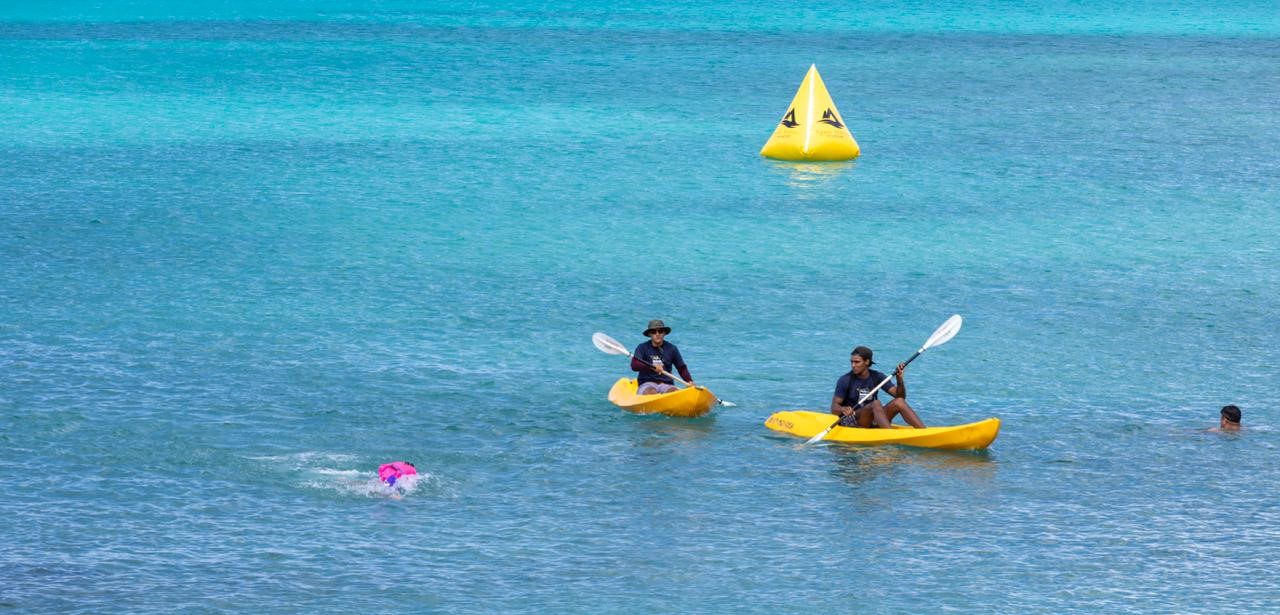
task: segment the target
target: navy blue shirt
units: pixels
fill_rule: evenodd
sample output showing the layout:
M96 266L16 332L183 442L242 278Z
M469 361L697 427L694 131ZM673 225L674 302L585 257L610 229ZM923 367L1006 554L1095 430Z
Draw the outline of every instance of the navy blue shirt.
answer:
M665 341L661 348L655 348L650 340L638 345L633 353L636 360L646 365L656 365L668 372L673 371L673 366L684 378L689 379L686 365L679 351L675 345ZM638 385L647 382L656 382L668 384L675 384L670 376L662 375L653 370L646 368L638 369Z
M869 370L865 378L855 378L851 370L839 378L833 397L843 398L843 405L853 407L858 403L862 396L886 379L886 375L876 370ZM879 391L874 395L868 397L866 401L869 402L874 399L879 399ZM892 381L884 386L887 387L893 386Z

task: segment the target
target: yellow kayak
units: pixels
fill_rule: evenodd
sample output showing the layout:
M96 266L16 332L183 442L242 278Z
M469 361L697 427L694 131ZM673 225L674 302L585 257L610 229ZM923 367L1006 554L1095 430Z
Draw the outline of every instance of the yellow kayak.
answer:
M655 395L637 395L638 382L634 379L621 378L613 386L608 394L608 400L623 409L637 413L656 413L680 417L697 417L708 413L716 401L715 395L703 387L691 387L668 393Z
M891 444L939 449L958 450L984 449L994 441L999 431L1000 422L998 418L989 418L981 421L959 425L918 429L895 424L892 429L834 427L824 440L865 445L878 445ZM777 412L768 418L764 425L773 430L810 439L829 426L836 417L829 413L796 410Z

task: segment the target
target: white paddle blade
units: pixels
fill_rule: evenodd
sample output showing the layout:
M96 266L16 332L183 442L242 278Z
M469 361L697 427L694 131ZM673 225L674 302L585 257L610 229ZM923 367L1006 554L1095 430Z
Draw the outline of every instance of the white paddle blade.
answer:
M715 402L719 405L725 407L736 407L737 404L720 398L715 396ZM709 389L705 387L701 386L696 386L695 388L706 391L710 393Z
M951 317L936 330L921 348L921 353L925 350L945 343L953 338L959 331L962 325L962 319L960 315L956 314Z
M592 337L593 344L601 351L609 354L620 355L630 355L629 351L620 343L616 340L601 332L595 332Z
M838 420L829 427L808 440L803 444L807 445L815 443L824 439L827 434L832 430L838 421Z

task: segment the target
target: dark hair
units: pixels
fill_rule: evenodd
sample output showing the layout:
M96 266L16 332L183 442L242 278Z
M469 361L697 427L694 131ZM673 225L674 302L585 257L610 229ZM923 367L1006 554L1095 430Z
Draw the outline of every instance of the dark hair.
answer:
M874 364L872 350L864 346L856 346L851 353L851 356L856 355L864 359L869 365Z
M1241 417L1242 417L1240 409L1234 405L1227 405L1222 408L1221 412L1221 416L1231 422L1236 423L1241 422Z

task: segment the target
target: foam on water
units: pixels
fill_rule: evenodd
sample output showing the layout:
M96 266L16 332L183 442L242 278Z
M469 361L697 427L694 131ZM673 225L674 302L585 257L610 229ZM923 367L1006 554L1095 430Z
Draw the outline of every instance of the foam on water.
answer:
M352 466L370 465L356 455L318 452L301 452L291 454L250 457L253 461L261 465L264 471L275 475L277 481L290 483L308 489L332 492L344 495L366 497L402 497L413 494L428 485L439 486L439 480L424 468L419 466L419 474L400 477L394 486L389 486L378 478L377 472L365 469L356 469ZM376 469L378 461L371 465Z

